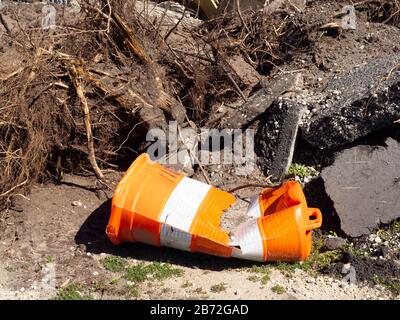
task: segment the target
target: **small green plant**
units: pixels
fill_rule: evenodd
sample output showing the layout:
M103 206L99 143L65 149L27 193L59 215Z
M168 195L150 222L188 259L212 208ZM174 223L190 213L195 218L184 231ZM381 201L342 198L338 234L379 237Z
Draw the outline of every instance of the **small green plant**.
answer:
M183 275L183 270L176 268L172 267L170 264L164 263L155 262L147 265L143 263L140 263L134 266L130 266L126 268L125 278L130 281L138 282L142 282L149 279L162 280L172 277L179 276Z
M386 290L390 291L393 295L398 296L400 295L400 280L396 280L386 279L385 278L376 276L374 280L375 284L379 284L386 288Z
M82 293L84 288L80 285L76 284L71 284L66 287L61 289L60 289L55 298L57 300L93 300L93 297L90 295L85 295Z
M267 284L270 280L270 275L268 274L266 274L262 276L261 279L261 283L263 284Z
M333 237L338 237L337 233L335 233L337 232L332 230L328 232L328 236L329 235Z
M46 263L50 263L54 261L54 257L50 255L47 255L45 258Z
M280 295L281 294L285 293L286 291L286 290L283 286L277 285L276 285L271 288L272 292L273 292Z
M124 259L120 257L116 256L109 256L102 260L102 263L105 269L112 272L119 272L123 271L126 265L127 265L127 261Z
M307 166L299 164L292 164L289 169L288 172L289 175L293 175L303 178L311 176L314 174L315 174L315 169L312 167Z
M211 286L210 291L216 293L217 293L221 292L226 291L226 284L224 283L221 283Z
M400 219L395 221L391 224L390 224L389 228L390 232L395 233L400 233Z

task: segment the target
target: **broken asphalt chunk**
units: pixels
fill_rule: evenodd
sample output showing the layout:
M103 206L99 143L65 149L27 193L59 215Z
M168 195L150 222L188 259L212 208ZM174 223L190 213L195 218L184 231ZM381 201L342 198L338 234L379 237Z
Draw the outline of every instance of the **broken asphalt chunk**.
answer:
M343 77L331 81L327 88L321 92L320 98L313 97L307 101L308 108L315 111L306 114L302 128L303 137L310 143L320 149L330 149L344 146L370 133L390 125L400 118L400 54L394 54L363 65L352 70Z
M248 101L238 108L232 113L220 120L219 128L239 129L250 123L265 112L273 103L277 99L284 94L288 93L297 92L301 90L303 86L303 75L299 72L294 74L290 74L280 75L273 79L268 81L262 81L263 88L258 91L248 99Z
M355 237L370 233L372 229L376 228L382 223L388 223L395 219L400 217L400 174L399 170L400 156L400 143L388 137L385 146L371 146L361 145L343 151L337 155L333 164L322 171L322 177L324 181L326 192L333 202L337 214L341 222L341 228L348 236Z
M297 103L296 99L283 99L274 103L260 121L258 130L256 136L256 152L258 156L258 163L267 176L271 176L275 180L281 180L289 168L292 162L298 130L303 113L305 109L304 105Z

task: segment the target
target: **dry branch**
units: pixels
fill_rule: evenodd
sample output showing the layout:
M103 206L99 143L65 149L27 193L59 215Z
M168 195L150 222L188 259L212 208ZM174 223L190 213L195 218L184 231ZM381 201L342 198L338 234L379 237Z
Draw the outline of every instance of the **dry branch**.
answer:
M88 156L89 161L98 179L103 179L104 176L99 167L96 160L91 126L90 117L90 112L87 100L84 91L82 83L82 76L83 72L81 67L76 67L73 63L70 67L71 75L71 80L73 81L76 92L81 104L83 110L84 116L84 120L87 138Z

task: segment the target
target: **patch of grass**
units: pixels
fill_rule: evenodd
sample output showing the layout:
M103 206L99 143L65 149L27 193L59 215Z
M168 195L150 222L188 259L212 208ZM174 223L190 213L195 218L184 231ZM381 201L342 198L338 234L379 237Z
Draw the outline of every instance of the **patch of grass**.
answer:
M110 285L114 285L119 283L120 279L120 277L116 277L112 279L111 280L109 283Z
M333 265L342 260L343 256L343 252L339 250L332 250L334 251L329 251L315 255L310 261L311 264L313 268L319 271L321 271L328 268Z
M270 280L270 275L268 274L266 274L262 276L261 281L262 284L267 284Z
M185 281L181 286L181 288L186 288L194 286L193 285L191 282L187 281Z
M61 289L60 289L55 298L57 300L93 300L93 297L90 295L85 295L82 293L84 288L80 285L76 284L71 284L66 287Z
M107 290L108 288L107 284L103 281L95 281L92 285L91 287L93 291L98 292L103 292Z
M18 269L16 267L6 266L5 269L7 272L14 272Z
M127 280L136 282L137 283L142 282L149 279L162 280L173 277L178 276L182 276L184 270L172 267L170 264L164 263L155 262L147 265L142 262L134 266L127 267L126 272L124 276Z
M280 295L281 294L285 293L286 291L286 290L283 286L277 285L276 285L271 288L272 292L273 292Z
M196 288L194 291L193 289L193 293L200 294L204 295L208 293L201 287Z
M146 280L147 278L148 272L145 265L142 263L139 264L135 266L133 266L127 267L126 270L124 277L125 278L130 281L138 282L142 282Z
M138 286L134 285L127 285L125 288L126 292L126 296L129 298L134 298L136 299L140 297L140 294Z
M255 275L252 275L250 276L246 279L252 282L257 282L261 280L261 279L260 277Z
M160 263L156 262L151 264L147 266L149 271L149 273L153 275L155 279L159 280L163 280L168 278L182 276L183 274L184 273L182 269L172 267L170 264L164 263Z
M378 277L375 277L374 282L377 284L379 284L386 288L386 290L390 291L393 295L398 296L400 295L400 280L393 280L387 279L380 277L376 276Z
M303 178L311 176L315 173L315 169L312 167L307 166L300 164L293 163L289 168L288 173L290 175L295 175L301 178Z
M309 264L307 263L294 262L294 263L281 262L277 262L273 265L279 270L282 271L287 274L290 275L294 274L295 270L298 269L309 271Z
M268 275L268 277L271 273L271 266L266 264L262 265L254 265L247 269L246 271L253 273L263 274L264 275Z
M217 293L226 291L226 284L224 283L221 283L211 286L210 291L214 293Z
M105 269L112 272L120 272L124 270L126 265L127 265L127 261L124 259L120 257L116 256L109 256L102 260L102 263Z
M251 276L247 279L254 282L259 281L261 281L262 284L266 284L270 279L271 271L271 269L269 265L253 265L253 266L247 269L247 271L254 273L257 273L261 275L260 277L255 276Z
M171 292L171 288L165 288L167 287L163 288L162 287L161 293L163 294Z

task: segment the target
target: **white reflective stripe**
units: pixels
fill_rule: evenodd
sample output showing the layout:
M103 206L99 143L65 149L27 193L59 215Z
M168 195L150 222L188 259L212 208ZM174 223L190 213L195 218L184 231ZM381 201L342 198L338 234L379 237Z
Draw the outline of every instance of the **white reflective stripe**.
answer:
M185 177L184 177L175 188L167 201L160 216L160 222L163 222L175 228L188 232L199 208L204 199L211 188L211 186L201 182Z
M232 246L238 246L240 250L236 249L232 251L232 256L238 258L239 258L264 262L264 250L263 243L258 225L258 218L255 218L248 221L239 225L238 229L234 243L231 243Z
M192 235L191 234L170 226L166 224L162 224L161 232L160 237L160 242L161 246L165 246L170 247L177 249L186 251L190 251L190 247L192 239Z
M249 206L247 211L247 215L254 218L257 218L262 216L262 214L259 201L259 193L251 198Z

